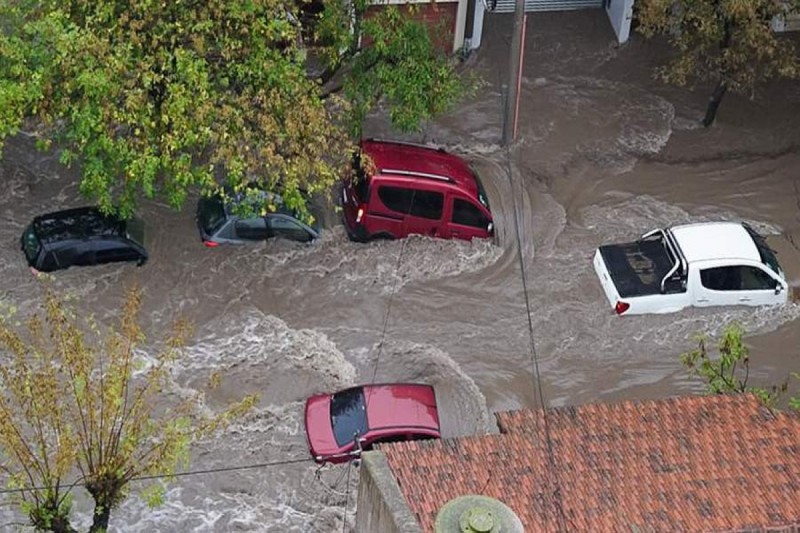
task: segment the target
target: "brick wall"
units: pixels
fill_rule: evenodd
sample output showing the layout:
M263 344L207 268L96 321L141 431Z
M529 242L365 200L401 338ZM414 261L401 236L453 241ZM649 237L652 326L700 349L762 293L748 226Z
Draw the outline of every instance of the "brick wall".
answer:
M429 26L429 34L437 48L448 55L454 52L454 39L458 5L458 2L431 2L408 4L392 4L414 20L421 21ZM368 8L365 17L369 18L387 6L373 5Z

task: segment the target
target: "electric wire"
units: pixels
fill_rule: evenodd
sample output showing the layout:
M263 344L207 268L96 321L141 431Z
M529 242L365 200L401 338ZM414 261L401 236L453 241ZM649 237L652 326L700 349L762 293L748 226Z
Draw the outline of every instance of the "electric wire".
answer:
M399 272L408 239L403 237L395 266L395 277L387 305L382 328L381 338L379 344L372 376L370 383L374 384L375 382L386 336L392 305L397 289L397 285L399 277ZM406 215L406 219L410 214L415 201L416 189L412 189L412 193L408 209Z
M555 466L554 456L548 420L547 408L544 397L535 338L527 279L527 273L523 256L523 251L518 209L514 187L513 172L509 142L505 146L505 167L511 190L512 208L514 217L515 233L521 276L530 344L530 356L534 381L534 391L538 397L542 414L545 441L549 466L553 476L547 475L548 480L555 478L555 486L552 492L552 501L558 512L559 527L561 531L567 531L565 514L563 508L558 470ZM502 109L506 109L507 92L500 90ZM503 123L510 118L504 115ZM524 193L524 189L520 183L521 193ZM538 416L537 419L537 433L538 431Z

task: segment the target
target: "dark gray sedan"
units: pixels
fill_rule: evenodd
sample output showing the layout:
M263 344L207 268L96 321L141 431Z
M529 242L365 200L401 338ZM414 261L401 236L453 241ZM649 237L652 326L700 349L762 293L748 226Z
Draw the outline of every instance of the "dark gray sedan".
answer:
M319 233L317 229L299 220L293 212L284 206L279 196L270 193L271 203L277 205L276 211L262 216L243 218L234 213L233 209L219 196L199 199L196 218L202 240L207 247L215 247L224 243L237 244L260 241L275 237L306 243L318 238Z

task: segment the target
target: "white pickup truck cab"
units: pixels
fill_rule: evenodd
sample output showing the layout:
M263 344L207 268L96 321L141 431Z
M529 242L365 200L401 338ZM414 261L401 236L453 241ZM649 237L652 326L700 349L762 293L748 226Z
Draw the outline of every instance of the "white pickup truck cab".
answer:
M789 287L775 254L767 245L765 239L746 224L733 222L713 222L674 226L670 228L653 230L634 242L600 246L594 256L594 267L611 307L620 315L675 312L690 306L769 305L785 303L789 298Z

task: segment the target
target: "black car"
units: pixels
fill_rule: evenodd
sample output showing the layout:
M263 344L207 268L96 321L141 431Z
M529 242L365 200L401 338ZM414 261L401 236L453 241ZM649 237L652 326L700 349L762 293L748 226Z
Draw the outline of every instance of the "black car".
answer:
M248 201L244 195L238 197L234 196L232 202L225 202L220 195L200 199L197 208L196 221L204 244L208 247L214 247L224 243L238 244L269 239L275 237L307 243L317 238L319 234L318 229L300 220L298 214L286 207L278 194L259 191L259 197L274 207L275 211L262 216L256 216L244 218L235 213L235 204Z
M21 238L21 246L30 267L38 271L47 272L63 269L73 266L84 266L124 261L136 262L138 266L147 262L148 256L143 244L144 240L143 223L138 219L124 220L114 216L103 214L97 207L84 207L50 213L36 217L24 231Z

